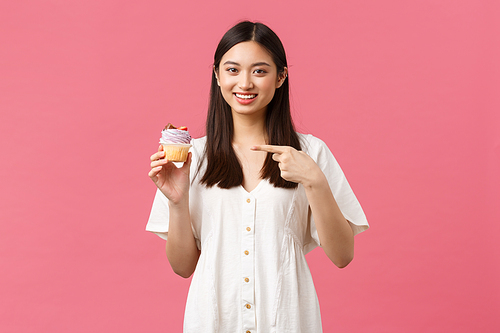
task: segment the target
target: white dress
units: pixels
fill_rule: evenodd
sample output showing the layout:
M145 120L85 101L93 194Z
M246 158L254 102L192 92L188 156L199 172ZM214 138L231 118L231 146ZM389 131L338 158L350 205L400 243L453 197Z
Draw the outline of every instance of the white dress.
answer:
M310 333L322 332L319 304L311 275L304 255L320 244L316 228L303 187L299 184L297 189L274 188L267 180L263 180L249 193L241 186L225 189L217 187L207 188L199 183L204 171L196 172L199 159L204 149L206 138L192 140L193 161L191 171L190 208L193 232L201 253L190 286L184 315L184 333L210 332L229 333L241 332L264 333L291 333L295 332ZM313 158L325 174L339 207L356 234L368 228L367 220L340 167L324 142L310 135L299 134L303 151ZM166 239L169 225L168 200L158 189L155 197L150 217L146 229Z

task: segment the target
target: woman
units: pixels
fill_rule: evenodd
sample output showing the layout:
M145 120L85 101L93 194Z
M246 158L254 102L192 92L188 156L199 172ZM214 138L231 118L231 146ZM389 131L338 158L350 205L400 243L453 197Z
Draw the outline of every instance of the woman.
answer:
M205 137L192 140L192 150L183 166L178 168L165 159L162 148L152 155L149 175L158 187L147 229L166 239L167 257L174 271L185 278L194 273L188 296L184 321L184 332L322 332L320 310L312 279L304 255L319 244L333 263L342 269L353 259L354 244L353 235L369 228L365 216L342 171L326 145L316 137L296 133L290 115L287 62L284 49L278 37L266 25L246 21L236 25L223 36L215 52L210 98Z

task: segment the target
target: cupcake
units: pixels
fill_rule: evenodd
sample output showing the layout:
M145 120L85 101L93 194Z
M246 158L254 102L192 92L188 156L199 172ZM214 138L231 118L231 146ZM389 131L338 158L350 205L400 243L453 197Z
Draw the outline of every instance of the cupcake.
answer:
M176 127L169 123L161 132L162 136L160 140L160 144L162 145L165 152L165 158L173 162L185 162L187 158L189 149L191 147L190 140L191 142L191 137L186 127Z

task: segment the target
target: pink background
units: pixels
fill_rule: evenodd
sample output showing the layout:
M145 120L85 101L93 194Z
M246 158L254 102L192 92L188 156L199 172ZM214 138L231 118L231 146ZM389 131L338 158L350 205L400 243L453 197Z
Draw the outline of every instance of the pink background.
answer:
M298 129L324 139L340 162L367 215L372 229L356 237L356 259L344 270L336 269L319 248L308 255L322 309L324 332L500 332L499 248L500 82L500 8L498 0L438 1L434 0L336 1L237 2L233 1L1 1L0 6L0 167L0 332L180 332L189 281L174 275L164 253L164 241L144 231L155 189L147 176L150 155L155 151L161 128L168 122L188 126L195 137L203 135L213 52L223 33L240 19L260 20L273 28L283 41L288 54L293 110Z

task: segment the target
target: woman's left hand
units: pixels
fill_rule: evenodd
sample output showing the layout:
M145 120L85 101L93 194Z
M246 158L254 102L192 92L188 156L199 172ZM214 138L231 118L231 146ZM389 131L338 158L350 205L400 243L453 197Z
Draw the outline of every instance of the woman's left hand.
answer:
M316 181L324 176L321 170L312 158L303 151L297 151L295 148L287 146L263 145L252 146L250 150L259 151L265 151L273 154L272 159L276 161L281 171L281 177L288 181L300 183L304 186L312 186Z

